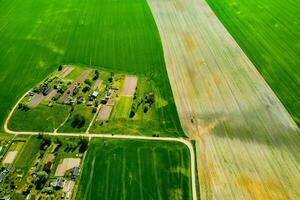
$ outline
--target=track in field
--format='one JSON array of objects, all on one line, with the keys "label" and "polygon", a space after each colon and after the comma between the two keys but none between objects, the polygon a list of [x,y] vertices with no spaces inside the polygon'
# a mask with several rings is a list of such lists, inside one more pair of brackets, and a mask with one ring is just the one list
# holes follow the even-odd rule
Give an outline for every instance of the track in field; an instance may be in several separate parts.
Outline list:
[{"label": "track in field", "polygon": [[77,193],[76,199],[101,199],[105,200],[122,199],[151,199],[155,200],[176,199],[192,199],[191,188],[190,169],[189,162],[185,162],[189,159],[189,152],[185,145],[179,143],[150,141],[123,140],[107,139],[92,139],[86,156],[82,174]]},{"label": "track in field", "polygon": [[193,138],[197,140],[198,166],[202,199],[299,199],[298,184],[300,180],[300,150],[299,145],[300,137],[298,128],[286,110],[262,77],[234,40],[222,25],[204,0],[176,0],[172,1],[164,0],[148,0],[155,19],[157,23],[162,40],[168,73],[182,125],[185,131]]}]

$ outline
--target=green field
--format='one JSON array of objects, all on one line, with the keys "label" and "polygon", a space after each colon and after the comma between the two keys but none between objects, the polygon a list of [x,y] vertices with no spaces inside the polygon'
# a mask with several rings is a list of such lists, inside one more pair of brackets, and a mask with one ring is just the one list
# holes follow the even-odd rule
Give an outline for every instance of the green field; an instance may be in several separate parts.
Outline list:
[{"label": "green field", "polygon": [[90,144],[85,160],[81,178],[77,192],[76,199],[106,199],[110,200],[115,199],[151,199],[155,200],[164,199],[168,199],[172,200],[177,199],[191,199],[191,189],[189,153],[187,148],[182,143],[164,142],[127,140],[99,139],[93,139]]},{"label": "green field", "polygon": [[8,126],[11,130],[18,131],[38,131],[51,132],[59,126],[65,120],[68,115],[69,111],[68,107],[57,104],[56,103],[53,107],[49,107],[45,104],[44,104],[35,108],[31,108],[27,111],[22,110],[18,109],[15,111],[10,120]]},{"label": "green field", "polygon": [[220,1],[206,0],[209,4],[221,21],[238,43],[243,50],[248,56],[282,102],[298,125],[300,125],[300,73],[299,67],[300,65],[300,19],[299,15],[300,9],[299,2],[292,0],[285,1],[275,0],[271,1],[267,0],[236,0]]},{"label": "green field", "polygon": [[171,129],[183,135],[178,118],[165,67],[160,39],[156,26],[148,6],[146,0],[113,1],[103,0],[92,0],[87,2],[66,0],[61,1],[57,0],[46,2],[30,0],[25,2],[18,0],[1,2],[0,9],[0,58],[0,124],[3,125],[3,121],[14,104],[28,89],[39,82],[51,72],[57,69],[58,64],[74,64],[100,67],[110,70],[147,77],[157,84],[158,91],[156,93],[164,96],[166,102],[165,106],[161,107],[158,116],[161,122],[152,129]]}]

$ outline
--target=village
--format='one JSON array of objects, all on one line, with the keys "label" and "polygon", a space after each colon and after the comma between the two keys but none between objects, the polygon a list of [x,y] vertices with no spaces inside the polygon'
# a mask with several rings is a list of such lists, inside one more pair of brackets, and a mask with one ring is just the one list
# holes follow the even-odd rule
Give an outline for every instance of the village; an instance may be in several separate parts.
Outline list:
[{"label": "village", "polygon": [[[132,120],[141,118],[141,115],[147,115],[151,117],[148,111],[152,110],[155,98],[152,89],[146,78],[129,75],[102,70],[83,67],[79,67],[72,65],[59,65],[57,71],[52,73],[40,83],[29,90],[19,102],[8,124],[9,128],[14,131],[28,131],[51,132],[76,133],[101,133],[102,130],[112,130],[104,128],[119,124],[119,119],[126,120]],[[109,124],[110,120],[115,122]]]},{"label": "village", "polygon": [[1,158],[0,187],[0,199],[9,199],[23,196],[21,197],[24,199],[45,199],[49,198],[56,199],[71,199],[74,189],[78,183],[78,179],[80,175],[83,156],[87,149],[88,145],[88,141],[82,138],[81,139],[67,138],[65,141],[59,138],[54,139],[42,135],[32,139],[35,145],[35,154],[25,156],[32,156],[32,162],[25,163],[26,170],[24,170],[24,162],[21,156],[27,153],[27,150],[24,146],[26,139],[18,139],[10,141],[2,140],[0,148]]}]

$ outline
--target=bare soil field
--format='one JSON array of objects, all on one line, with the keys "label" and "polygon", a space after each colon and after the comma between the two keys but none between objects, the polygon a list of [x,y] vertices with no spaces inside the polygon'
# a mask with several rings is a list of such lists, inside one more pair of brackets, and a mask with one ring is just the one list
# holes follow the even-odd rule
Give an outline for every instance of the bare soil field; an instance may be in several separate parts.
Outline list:
[{"label": "bare soil field", "polygon": [[137,84],[138,78],[134,76],[126,76],[125,79],[124,85],[122,91],[122,96],[128,96],[132,97],[134,95],[136,86]]},{"label": "bare soil field", "polygon": [[39,105],[40,103],[44,98],[45,97],[41,94],[37,94],[35,95],[34,95],[28,103],[29,106],[31,107],[35,107]]},{"label": "bare soil field", "polygon": [[111,112],[113,108],[113,105],[103,105],[100,110],[98,114],[97,119],[99,121],[104,121],[109,119]]},{"label": "bare soil field", "polygon": [[189,136],[196,140],[201,199],[300,199],[300,194],[298,190],[300,179],[300,150],[299,145],[300,139],[299,130],[289,114],[256,69],[231,36],[219,21],[204,0],[192,0],[188,1],[180,0],[173,1],[165,0],[148,0],[150,6],[159,29],[163,46],[167,69],[182,127]]},{"label": "bare soil field", "polygon": [[74,69],[74,67],[68,66],[69,67],[65,67],[57,76],[59,78],[63,78],[70,74]]},{"label": "bare soil field", "polygon": [[85,70],[79,77],[76,77],[78,78],[74,81],[80,83],[81,83],[87,79],[88,77],[92,72],[92,70],[90,69]]},{"label": "bare soil field", "polygon": [[44,99],[47,101],[50,101],[57,93],[57,91],[56,90],[52,90],[48,95],[46,95]]},{"label": "bare soil field", "polygon": [[14,161],[18,153],[18,151],[11,151],[9,152],[8,152],[4,160],[3,159],[3,164],[12,164]]},{"label": "bare soil field", "polygon": [[100,87],[103,81],[104,80],[98,80],[100,79],[96,80],[92,87],[92,90],[98,90]]},{"label": "bare soil field", "polygon": [[59,164],[56,170],[55,175],[56,176],[64,176],[64,175],[66,171],[75,167],[79,167],[81,159],[79,158],[67,158],[63,159],[62,163]]}]

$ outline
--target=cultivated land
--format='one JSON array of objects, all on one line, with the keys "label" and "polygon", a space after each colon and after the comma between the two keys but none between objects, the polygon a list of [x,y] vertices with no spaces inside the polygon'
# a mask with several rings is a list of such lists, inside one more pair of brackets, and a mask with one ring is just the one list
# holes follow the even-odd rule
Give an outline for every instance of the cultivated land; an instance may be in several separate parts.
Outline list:
[{"label": "cultivated land", "polygon": [[[38,2],[31,0],[25,2],[15,0],[1,3],[0,8],[0,54],[0,122],[2,126],[5,118],[16,101],[31,87],[39,82],[62,63],[69,63],[93,66],[99,69],[103,67],[110,71],[117,71],[124,74],[130,74],[146,78],[150,84],[157,84],[156,96],[163,96],[162,102],[155,117],[158,124],[147,127],[148,131],[161,132],[171,132],[175,135],[183,135],[177,114],[166,72],[159,35],[152,16],[146,1],[142,0],[115,1],[103,0],[92,0],[88,2],[67,0],[63,2],[58,0],[47,2]],[[139,133],[145,131],[140,129]]]},{"label": "cultivated land", "polygon": [[185,145],[180,143],[153,141],[122,140],[108,139],[100,139],[92,139],[86,156],[81,179],[75,199],[167,199],[192,199],[190,172],[190,165],[185,161],[190,159],[189,152]]},{"label": "cultivated land", "polygon": [[253,65],[219,21],[204,0],[177,1],[155,0],[148,0],[161,34],[167,68],[181,122],[184,129],[191,137],[197,140],[198,166],[202,199],[299,199],[300,164],[299,160],[300,150],[299,145],[300,137],[298,128],[288,113]]},{"label": "cultivated land", "polygon": [[[161,121],[160,114],[161,108],[169,104],[160,93],[157,84],[151,83],[147,77],[139,77],[101,70],[93,70],[90,68],[66,65],[60,65],[58,70],[49,75],[41,82],[33,87],[19,99],[6,120],[5,129],[18,133],[25,132],[36,132],[89,133],[132,134],[136,135],[175,136],[183,136],[183,132],[177,132],[173,129],[174,125],[169,121]],[[66,74],[69,70],[70,74]]]},{"label": "cultivated land", "polygon": [[231,0],[224,2],[219,1],[207,0],[209,4],[221,21],[255,65],[264,78],[268,83],[300,127],[300,124],[300,72],[299,68],[300,64],[300,19],[299,15],[300,9],[299,2],[293,0],[285,1],[275,0],[271,1],[265,0],[253,0],[249,1],[235,0]]}]

